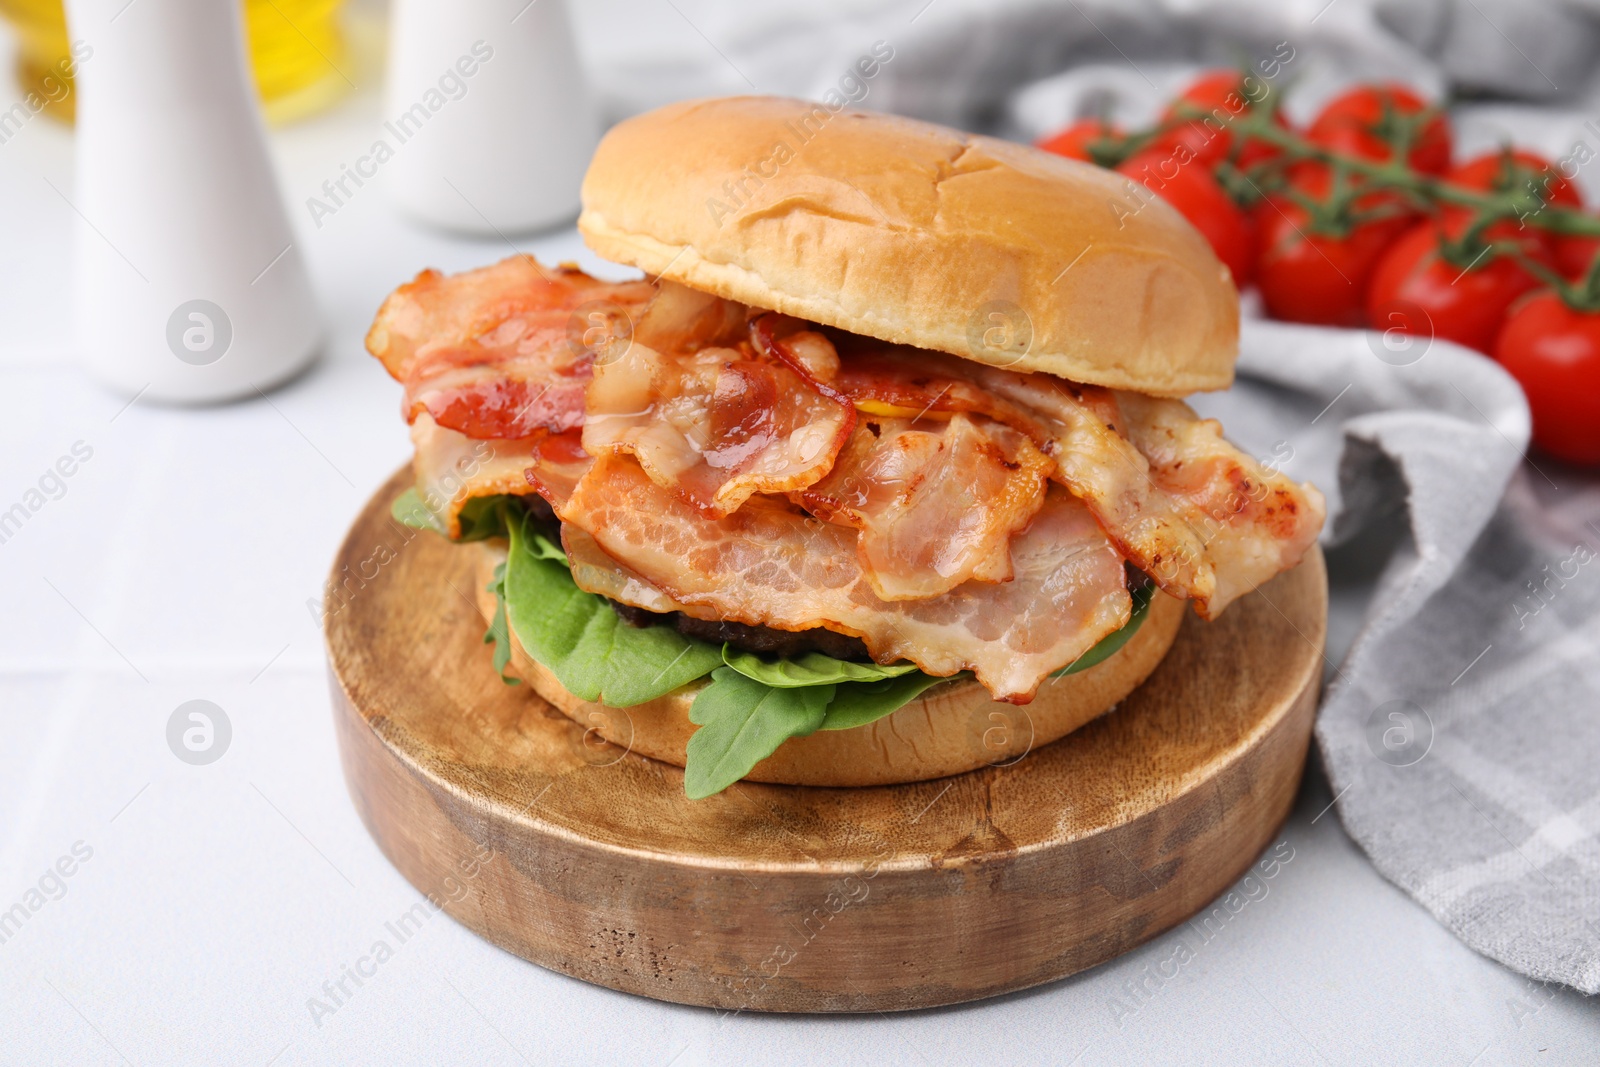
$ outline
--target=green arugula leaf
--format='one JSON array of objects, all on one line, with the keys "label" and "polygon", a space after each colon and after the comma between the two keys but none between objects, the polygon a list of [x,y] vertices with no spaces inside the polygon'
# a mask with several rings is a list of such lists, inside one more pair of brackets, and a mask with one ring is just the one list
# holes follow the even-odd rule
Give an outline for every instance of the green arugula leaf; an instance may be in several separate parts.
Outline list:
[{"label": "green arugula leaf", "polygon": [[508,624],[529,655],[552,672],[565,688],[582,699],[624,708],[658,697],[706,675],[722,663],[719,646],[685,636],[666,626],[636,628],[623,621],[601,597],[578,589],[560,549],[535,529],[524,513],[514,512],[507,526],[510,544],[504,582]]},{"label": "green arugula leaf", "polygon": [[506,496],[476,497],[467,501],[457,515],[461,533],[455,540],[459,542],[469,542],[506,536],[508,526],[523,513],[520,504],[514,503],[514,498]]},{"label": "green arugula leaf", "polygon": [[690,720],[700,727],[688,741],[684,790],[690,799],[701,799],[719,792],[743,777],[786,740],[815,732],[823,723],[835,686],[823,685],[794,688],[776,688],[750,678],[725,665],[712,670],[711,682],[698,694],[690,709]]},{"label": "green arugula leaf", "polygon": [[888,678],[873,682],[848,683],[839,685],[827,708],[821,730],[844,730],[866,725],[890,714],[919,696],[928,688],[951,679],[931,676],[919,671],[900,677]]},{"label": "green arugula leaf", "polygon": [[873,682],[898,677],[918,670],[914,664],[906,663],[887,666],[841,660],[816,651],[809,651],[797,657],[769,660],[755,653],[734,648],[726,643],[722,650],[723,663],[746,677],[776,688],[793,688],[849,682]]},{"label": "green arugula leaf", "polygon": [[486,587],[488,591],[495,593],[497,602],[495,614],[484,636],[484,643],[494,644],[493,663],[504,684],[511,685],[520,684],[520,680],[505,674],[511,658],[511,648],[507,617],[507,607],[505,593],[505,576],[506,564],[502,562],[496,566],[491,583]]},{"label": "green arugula leaf", "polygon": [[563,565],[568,565],[569,561],[564,549],[529,524],[524,527],[529,536],[526,548],[536,559],[558,561]]}]

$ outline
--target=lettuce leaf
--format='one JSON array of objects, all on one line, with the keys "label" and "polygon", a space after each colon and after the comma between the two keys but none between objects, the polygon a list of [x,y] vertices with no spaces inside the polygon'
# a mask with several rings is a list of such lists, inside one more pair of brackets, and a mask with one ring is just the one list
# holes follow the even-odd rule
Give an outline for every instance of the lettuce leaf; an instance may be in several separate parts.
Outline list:
[{"label": "lettuce leaf", "polygon": [[713,669],[710,683],[698,694],[690,710],[690,720],[700,727],[689,739],[685,772],[685,792],[690,799],[701,799],[719,792],[743,777],[786,740],[815,732],[824,723],[827,706],[834,695],[834,685],[776,688],[750,678],[726,665]]},{"label": "lettuce leaf", "polygon": [[530,656],[552,672],[565,688],[582,699],[624,708],[659,697],[708,674],[723,662],[717,645],[684,636],[668,626],[633,627],[618,616],[602,597],[578,589],[572,578],[564,553],[530,522],[525,512],[513,512],[506,525],[510,543],[504,581],[508,624]]}]

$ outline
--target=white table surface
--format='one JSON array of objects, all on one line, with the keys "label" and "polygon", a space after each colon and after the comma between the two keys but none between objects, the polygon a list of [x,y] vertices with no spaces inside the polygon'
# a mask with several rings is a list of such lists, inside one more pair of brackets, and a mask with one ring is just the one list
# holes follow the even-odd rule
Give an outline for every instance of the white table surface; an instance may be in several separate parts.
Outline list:
[{"label": "white table surface", "polygon": [[[381,297],[422,266],[463,269],[507,254],[505,242],[451,239],[405,224],[373,187],[315,231],[303,200],[366,140],[377,106],[365,95],[327,117],[275,134],[274,150],[328,324],[326,352],[312,372],[266,399],[213,409],[169,409],[104,393],[72,365],[69,290],[72,233],[71,184],[71,134],[41,118],[0,149],[0,396],[0,511],[81,440],[94,454],[0,551],[0,906],[10,908],[78,841],[93,854],[0,950],[0,1062],[96,1064],[624,1063],[650,1065],[973,1063],[1591,1064],[1600,1059],[1600,1002],[1532,983],[1471,952],[1370,867],[1342,830],[1315,758],[1283,838],[1294,860],[1209,944],[1182,928],[1087,974],[986,1003],[889,1017],[735,1017],[630,997],[547,972],[489,945],[442,915],[432,920],[330,1017],[314,1020],[307,1001],[384,935],[383,926],[420,899],[369,840],[347,797],[335,748],[320,632],[310,609],[338,540],[370,492],[410,454],[394,385],[360,343]],[[164,727],[177,704],[200,697],[224,707],[235,732],[225,757],[208,767],[186,766],[167,749]],[[1334,655],[1347,643],[1365,592],[1358,579],[1335,588]],[[542,257],[597,265],[570,230],[516,244]],[[1183,939],[1195,956],[1138,1001],[1128,992]]]}]

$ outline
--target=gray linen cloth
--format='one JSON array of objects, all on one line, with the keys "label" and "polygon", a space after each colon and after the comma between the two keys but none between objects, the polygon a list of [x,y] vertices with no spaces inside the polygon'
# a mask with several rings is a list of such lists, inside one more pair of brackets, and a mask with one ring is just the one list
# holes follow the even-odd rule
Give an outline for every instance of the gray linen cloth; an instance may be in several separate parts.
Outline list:
[{"label": "gray linen cloth", "polygon": [[1417,339],[1409,351],[1392,351],[1378,334],[1250,321],[1243,327],[1240,382],[1226,394],[1195,399],[1197,407],[1222,419],[1232,439],[1262,457],[1294,451],[1284,470],[1328,489],[1332,520],[1324,538],[1335,576],[1378,548],[1390,548],[1360,630],[1342,663],[1331,665],[1316,734],[1343,824],[1381,873],[1411,894],[1468,945],[1528,976],[1600,992],[1600,618],[1600,479],[1537,456],[1524,458],[1529,420],[1520,392],[1495,363],[1451,344]]},{"label": "gray linen cloth", "polygon": [[[1194,398],[1201,411],[1220,416],[1234,441],[1329,493],[1331,519],[1324,537],[1335,585],[1358,590],[1369,606],[1347,655],[1329,671],[1316,734],[1344,826],[1384,875],[1417,899],[1468,945],[1528,976],[1600,993],[1600,540],[1600,479],[1526,454],[1530,419],[1519,388],[1490,360],[1455,346],[1254,320],[1244,323],[1239,383],[1230,392]],[[1517,102],[1454,108],[1459,152],[1483,151],[1509,139],[1564,160],[1581,141],[1600,155],[1596,3],[1525,0],[916,0],[865,5],[834,0],[745,5],[679,0],[666,23],[627,19],[624,0],[597,0],[576,9],[606,53],[591,58],[602,98],[614,116],[688,96],[758,91],[816,98],[842,86],[857,104],[1031,140],[1087,113],[1144,123],[1203,64],[1248,65],[1291,88],[1288,114],[1302,120],[1350,79],[1396,79],[1431,93],[1495,94]],[[869,80],[842,81],[876,40],[895,50]],[[1591,203],[1600,198],[1600,162],[1577,175]]]}]

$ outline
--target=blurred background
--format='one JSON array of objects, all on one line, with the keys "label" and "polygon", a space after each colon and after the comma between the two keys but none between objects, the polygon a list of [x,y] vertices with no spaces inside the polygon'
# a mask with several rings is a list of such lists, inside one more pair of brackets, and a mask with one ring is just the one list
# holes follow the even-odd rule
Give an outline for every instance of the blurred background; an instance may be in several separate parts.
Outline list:
[{"label": "blurred background", "polygon": [[[557,51],[583,75],[563,80],[558,100],[519,98],[506,66],[526,65],[526,31],[542,14],[541,5],[504,4],[502,47],[517,52],[511,63],[487,70],[502,83],[470,93],[447,125],[493,127],[502,98],[521,112],[502,116],[501,129],[530,131],[541,158],[563,157],[567,169],[548,187],[537,188],[545,215],[479,202],[498,181],[452,143],[402,153],[357,187],[346,178],[384,129],[429,86],[426,49],[384,93],[392,13],[379,0],[251,0],[241,5],[254,84],[269,128],[278,188],[317,280],[323,314],[368,306],[382,292],[338,293],[365,273],[319,267],[378,234],[352,235],[394,211],[479,236],[522,236],[570,220],[587,142],[557,112],[596,115],[604,124],[674,99],[758,91],[819,98],[848,79],[855,60],[879,41],[894,58],[845,97],[852,103],[1022,140],[1042,140],[1080,120],[1099,116],[1126,128],[1146,127],[1204,69],[1272,65],[1278,105],[1300,127],[1353,83],[1397,83],[1450,108],[1456,158],[1469,159],[1512,142],[1552,162],[1568,160],[1577,145],[1600,151],[1595,6],[1577,0],[1308,0],[1304,2],[1110,3],[1099,0],[728,5],[698,0],[607,0],[577,5],[552,29],[571,33]],[[11,86],[0,128],[5,157],[0,190],[22,226],[2,250],[12,282],[0,296],[7,326],[0,347],[8,361],[26,361],[61,351],[71,241],[49,239],[79,223],[66,196],[73,184],[71,123],[77,105],[67,33],[60,0],[1,0]],[[436,35],[435,50],[462,54],[478,35],[466,13],[496,6],[478,3],[457,11],[459,43],[415,20],[410,39]],[[1572,185],[1591,202],[1600,186],[1594,168],[1575,164]]]}]

